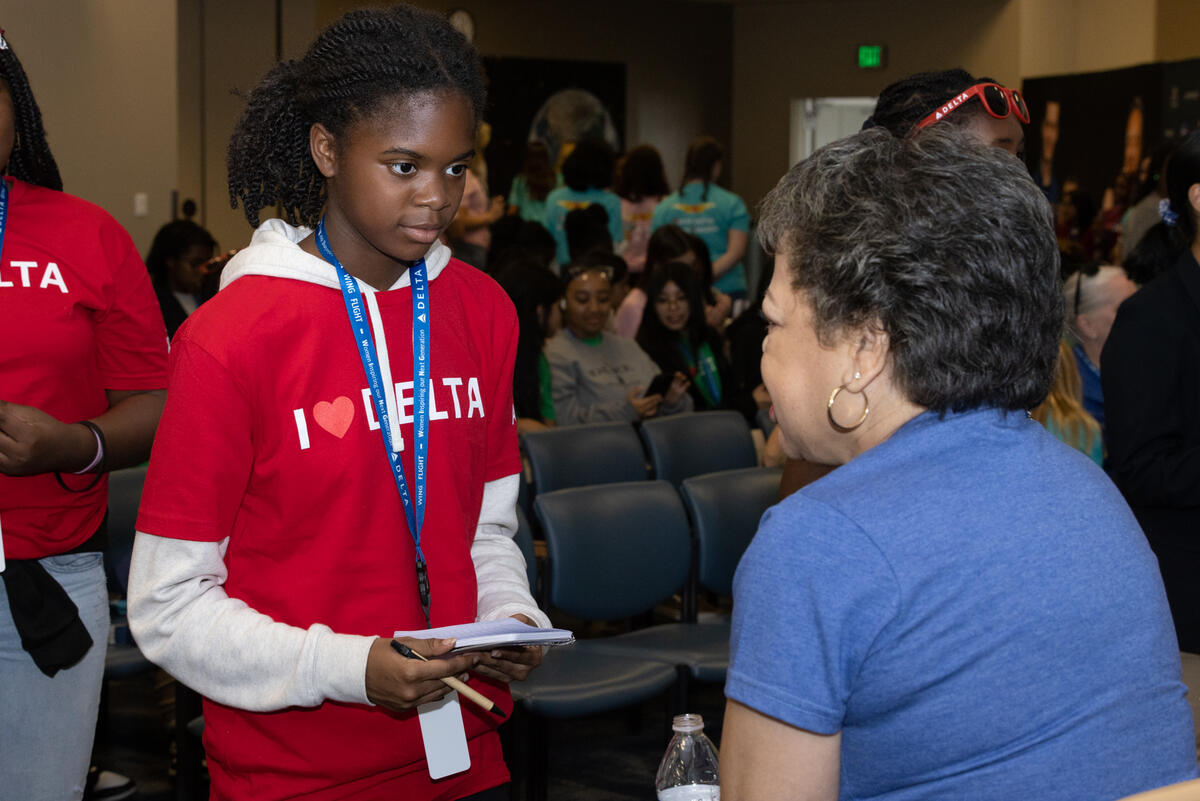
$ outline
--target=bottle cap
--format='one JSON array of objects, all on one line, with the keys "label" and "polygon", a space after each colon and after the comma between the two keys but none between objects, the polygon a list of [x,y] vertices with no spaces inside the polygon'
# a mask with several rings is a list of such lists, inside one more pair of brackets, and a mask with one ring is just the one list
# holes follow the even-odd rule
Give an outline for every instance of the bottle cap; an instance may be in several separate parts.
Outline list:
[{"label": "bottle cap", "polygon": [[673,720],[672,728],[675,732],[688,733],[694,733],[703,730],[704,724],[702,716],[698,714],[685,714],[675,716]]}]

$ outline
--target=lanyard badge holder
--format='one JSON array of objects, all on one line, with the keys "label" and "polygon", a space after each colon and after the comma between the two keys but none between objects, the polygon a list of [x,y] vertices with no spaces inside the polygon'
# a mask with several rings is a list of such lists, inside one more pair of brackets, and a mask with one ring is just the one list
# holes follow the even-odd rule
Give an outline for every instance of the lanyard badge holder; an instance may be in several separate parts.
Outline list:
[{"label": "lanyard badge holder", "polygon": [[[386,342],[375,343],[368,328],[367,315],[358,281],[347,272],[333,253],[322,217],[315,234],[319,252],[336,270],[343,299],[370,390],[393,477],[404,509],[406,521],[415,546],[415,568],[419,600],[427,627],[431,627],[431,589],[421,543],[426,497],[430,377],[430,340],[428,279],[424,259],[419,260],[409,268],[412,303],[413,333],[413,386],[414,492],[410,494],[406,480],[399,445],[393,439],[389,397],[394,389],[386,387],[376,344],[386,357]],[[437,779],[469,769],[470,761],[458,693],[452,692],[437,701],[417,707],[430,777]]]}]

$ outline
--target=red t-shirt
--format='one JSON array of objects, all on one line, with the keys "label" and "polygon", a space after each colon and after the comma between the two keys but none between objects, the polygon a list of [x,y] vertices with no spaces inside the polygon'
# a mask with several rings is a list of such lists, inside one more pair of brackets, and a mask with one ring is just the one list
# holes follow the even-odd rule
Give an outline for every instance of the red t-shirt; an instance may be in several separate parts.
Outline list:
[{"label": "red t-shirt", "polygon": [[[340,633],[381,636],[425,626],[416,589],[413,543],[387,458],[340,291],[291,279],[250,275],[239,278],[189,318],[172,343],[169,392],[146,483],[138,529],[157,536],[215,542],[229,536],[227,593],[277,621],[304,628],[320,622]],[[432,405],[429,429],[427,496],[422,545],[430,574],[433,626],[475,621],[477,592],[471,550],[485,483],[520,471],[510,385],[517,340],[516,312],[502,290],[486,275],[453,259],[430,284]],[[462,704],[473,765],[469,772],[433,783],[429,778],[415,711],[400,715],[362,705],[334,703],[262,714],[205,701],[206,745],[214,794],[224,799],[457,798],[507,781],[493,716]],[[410,289],[377,293],[398,399],[406,476],[412,489],[412,326]],[[471,684],[510,710],[508,687],[472,677]]]},{"label": "red t-shirt", "polygon": [[[37,408],[63,421],[74,422],[98,416],[108,408],[105,390],[148,390],[166,387],[167,341],[163,320],[148,275],[128,233],[102,209],[76,197],[9,178],[9,206],[0,261],[0,338],[5,342],[0,360],[0,399]],[[0,522],[6,558],[31,559],[64,553],[86,541],[99,528],[107,503],[107,482],[103,479],[88,492],[75,494],[62,490],[51,473],[25,477],[0,476]],[[70,486],[87,486],[92,476],[64,476]]]}]

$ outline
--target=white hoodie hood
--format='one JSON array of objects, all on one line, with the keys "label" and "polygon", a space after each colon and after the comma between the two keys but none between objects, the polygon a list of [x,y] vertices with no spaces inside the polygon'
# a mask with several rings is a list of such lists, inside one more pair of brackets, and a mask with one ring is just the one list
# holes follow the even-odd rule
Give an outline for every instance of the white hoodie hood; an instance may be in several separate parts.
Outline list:
[{"label": "white hoodie hood", "polygon": [[[235,255],[222,271],[220,288],[224,289],[239,278],[248,275],[257,275],[292,279],[340,290],[335,268],[323,259],[310,254],[299,248],[299,242],[311,234],[312,230],[306,227],[294,227],[280,219],[268,219],[254,231],[250,244]],[[436,240],[425,254],[428,281],[435,280],[450,259],[450,249]],[[409,274],[406,270],[390,290],[407,287],[410,281]],[[372,289],[360,280],[359,284],[366,295]]]}]

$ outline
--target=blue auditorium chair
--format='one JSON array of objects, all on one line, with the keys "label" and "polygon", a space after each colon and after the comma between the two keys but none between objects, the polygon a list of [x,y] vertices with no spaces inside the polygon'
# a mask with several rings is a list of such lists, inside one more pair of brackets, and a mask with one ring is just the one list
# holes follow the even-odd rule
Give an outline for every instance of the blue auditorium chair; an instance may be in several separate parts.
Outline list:
[{"label": "blue auditorium chair", "polygon": [[540,494],[566,488],[618,482],[645,480],[647,476],[646,458],[636,432],[630,423],[612,422],[563,427],[521,434],[522,449],[528,458],[531,466],[534,492]]},{"label": "blue auditorium chair", "polygon": [[640,425],[640,434],[652,466],[654,478],[668,481],[677,488],[685,478],[717,471],[757,466],[757,455],[748,425],[740,413],[732,411],[710,411],[676,415],[646,420]]}]

